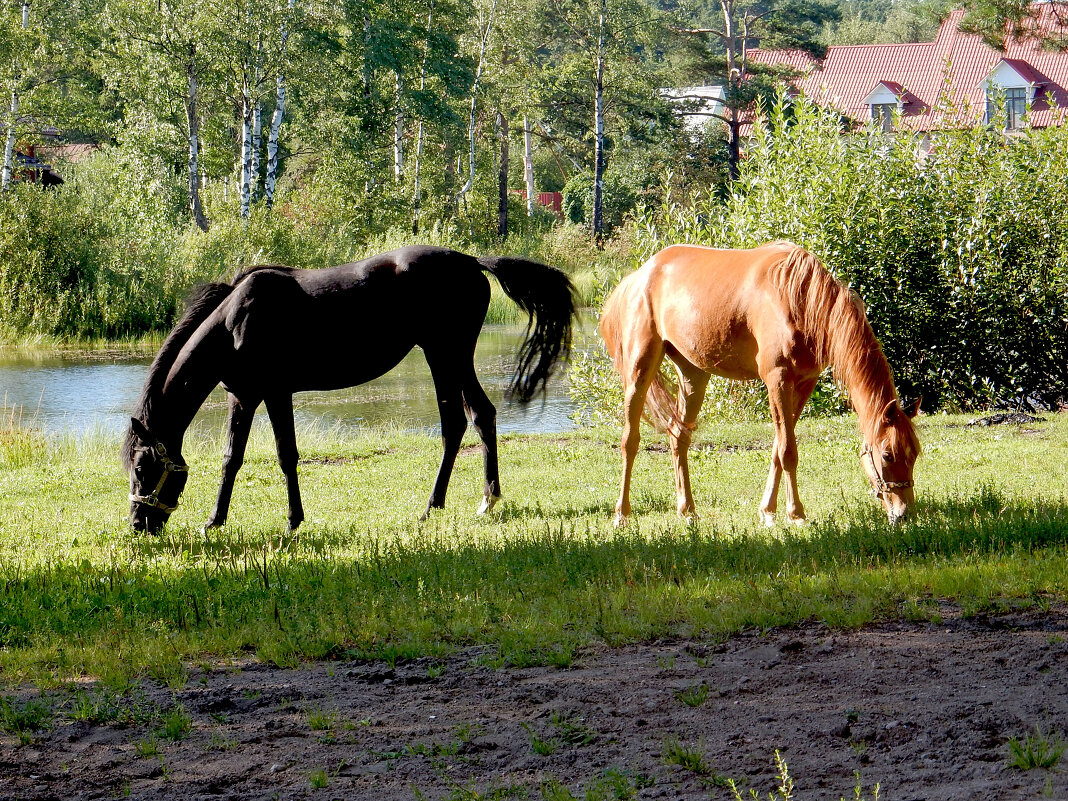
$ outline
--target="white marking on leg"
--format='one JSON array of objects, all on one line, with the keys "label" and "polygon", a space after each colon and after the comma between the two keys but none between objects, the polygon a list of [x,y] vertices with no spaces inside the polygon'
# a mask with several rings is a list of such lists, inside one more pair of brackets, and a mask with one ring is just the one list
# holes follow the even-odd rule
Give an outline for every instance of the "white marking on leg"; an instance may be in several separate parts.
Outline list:
[{"label": "white marking on leg", "polygon": [[477,512],[478,515],[487,515],[501,498],[501,495],[494,495],[487,493],[484,497]]}]

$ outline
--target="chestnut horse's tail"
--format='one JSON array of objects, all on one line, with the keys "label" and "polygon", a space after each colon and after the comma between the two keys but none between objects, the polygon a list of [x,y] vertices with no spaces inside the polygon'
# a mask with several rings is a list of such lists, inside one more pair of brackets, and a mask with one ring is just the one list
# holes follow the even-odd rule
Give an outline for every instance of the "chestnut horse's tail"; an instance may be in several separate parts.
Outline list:
[{"label": "chestnut horse's tail", "polygon": [[[621,329],[623,322],[619,308],[623,296],[627,291],[627,280],[626,277],[606,299],[599,323],[600,331],[609,355],[615,368],[625,385],[623,350],[624,333]],[[654,375],[646,395],[645,416],[656,429],[663,432],[671,430],[672,426],[682,426],[682,419],[678,411],[678,402],[668,383],[662,370],[658,369]]]},{"label": "chestnut horse's tail", "polygon": [[558,269],[532,261],[508,257],[484,257],[478,259],[479,264],[497,279],[503,290],[529,317],[526,339],[521,346],[517,358],[518,362],[509,392],[510,396],[522,402],[529,401],[551,376],[558,360],[566,358],[570,351],[572,336],[572,323],[576,313],[576,298],[575,289],[567,275]]}]

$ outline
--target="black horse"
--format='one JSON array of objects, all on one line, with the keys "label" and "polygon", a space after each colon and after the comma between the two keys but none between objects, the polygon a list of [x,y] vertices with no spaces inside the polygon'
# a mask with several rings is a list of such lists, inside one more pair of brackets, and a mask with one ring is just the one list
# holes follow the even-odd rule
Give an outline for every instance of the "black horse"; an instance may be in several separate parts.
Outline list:
[{"label": "black horse", "polygon": [[338,389],[363,383],[390,371],[414,346],[421,346],[433,376],[440,416],[444,453],[425,513],[444,506],[448,483],[469,416],[484,445],[485,491],[479,513],[488,512],[500,497],[494,408],[476,377],[472,355],[489,305],[490,287],[484,271],[495,276],[506,293],[531,317],[510,391],[519,401],[529,401],[569,350],[575,306],[574,289],[564,272],[520,258],[475,258],[444,248],[413,246],[333,268],[310,270],[263,265],[246,269],[231,283],[199,286],[152,364],[122,449],[122,460],[131,475],[130,518],[134,530],[158,531],[176,508],[188,474],[181,452],[185,432],[213,388],[221,383],[229,394],[228,435],[217,501],[205,528],[224,525],[234,482],[242,462],[254,412],[265,402],[276,440],[278,459],[287,484],[290,528],[295,529],[305,519],[298,484],[292,396],[297,391]]}]

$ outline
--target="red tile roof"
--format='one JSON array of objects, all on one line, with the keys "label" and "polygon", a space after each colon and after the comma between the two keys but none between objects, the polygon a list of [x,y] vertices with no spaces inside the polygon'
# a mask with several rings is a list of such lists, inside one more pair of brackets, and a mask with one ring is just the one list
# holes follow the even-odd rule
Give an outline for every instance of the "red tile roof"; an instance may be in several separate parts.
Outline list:
[{"label": "red tile roof", "polygon": [[[986,46],[979,37],[960,32],[959,25],[964,12],[957,9],[943,21],[935,41],[926,43],[831,46],[822,63],[799,51],[749,50],[750,62],[771,65],[787,65],[805,73],[793,83],[803,94],[860,121],[870,118],[870,109],[862,102],[881,81],[889,87],[900,86],[906,92],[901,125],[916,130],[927,130],[982,121],[985,113],[985,79],[1003,59],[1026,80],[1038,86],[1029,117],[1031,126],[1040,127],[1061,123],[1068,104],[1068,54],[1045,49],[1035,36],[1008,43],[1004,54]],[[1039,14],[1032,26],[1038,33],[1058,31],[1056,17],[1049,2],[1036,7]]]}]

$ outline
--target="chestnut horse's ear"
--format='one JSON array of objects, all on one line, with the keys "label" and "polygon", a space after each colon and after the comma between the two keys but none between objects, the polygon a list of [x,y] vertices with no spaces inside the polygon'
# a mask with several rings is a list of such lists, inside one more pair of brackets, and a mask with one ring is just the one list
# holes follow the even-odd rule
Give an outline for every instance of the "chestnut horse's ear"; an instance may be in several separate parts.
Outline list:
[{"label": "chestnut horse's ear", "polygon": [[903,411],[898,401],[896,399],[887,403],[881,413],[881,417],[886,425],[892,425],[896,416],[903,413]]},{"label": "chestnut horse's ear", "polygon": [[143,422],[139,418],[131,417],[131,428],[133,432],[138,438],[147,443],[153,442],[155,438],[151,434]]}]

